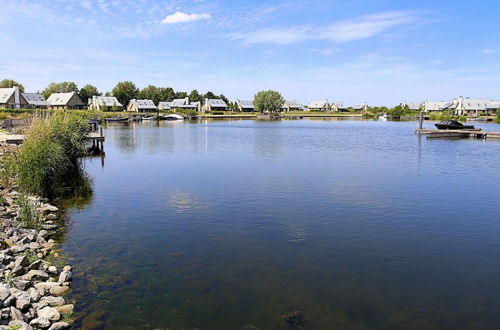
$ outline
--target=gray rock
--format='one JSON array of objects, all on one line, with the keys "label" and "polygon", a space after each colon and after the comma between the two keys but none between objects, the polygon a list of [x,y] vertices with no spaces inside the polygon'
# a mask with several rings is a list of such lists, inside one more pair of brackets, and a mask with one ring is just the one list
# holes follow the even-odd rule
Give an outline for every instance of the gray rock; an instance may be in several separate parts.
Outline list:
[{"label": "gray rock", "polygon": [[14,307],[10,307],[10,316],[12,320],[18,320],[23,321],[24,319],[22,314],[21,311],[20,311]]},{"label": "gray rock", "polygon": [[49,266],[48,268],[48,272],[52,274],[57,274],[58,272],[57,268],[54,266]]},{"label": "gray rock", "polygon": [[42,318],[45,318],[51,321],[58,321],[60,318],[60,314],[55,308],[49,307],[45,307],[38,311],[38,316]]},{"label": "gray rock", "polygon": [[16,327],[16,329],[21,330],[33,330],[33,328],[28,324],[22,321],[16,320],[18,321],[12,321],[9,323],[9,327],[12,328]]},{"label": "gray rock", "polygon": [[42,317],[36,317],[38,318],[34,318],[29,324],[37,328],[43,328],[41,329],[47,328],[51,326],[51,322],[47,319]]},{"label": "gray rock", "polygon": [[49,204],[45,204],[41,209],[43,212],[47,213],[56,212],[60,210],[55,206]]},{"label": "gray rock", "polygon": [[2,302],[6,300],[11,294],[9,290],[5,288],[0,287],[0,302]]},{"label": "gray rock", "polygon": [[49,279],[49,275],[43,271],[39,270],[30,270],[24,277],[28,280],[34,281],[32,280],[39,281],[47,281],[45,280]]},{"label": "gray rock", "polygon": [[24,291],[28,289],[31,285],[32,283],[30,281],[20,280],[15,280],[13,283],[14,287]]},{"label": "gray rock", "polygon": [[55,296],[63,296],[70,292],[71,289],[67,286],[55,286],[57,287],[53,287],[50,289],[50,293]]},{"label": "gray rock", "polygon": [[28,270],[41,270],[43,266],[43,264],[44,264],[42,260],[38,260],[34,261],[30,266],[29,264]]},{"label": "gray rock", "polygon": [[39,291],[35,288],[31,288],[27,291],[31,298],[31,301],[37,303],[35,302],[39,302],[41,298],[41,295]]},{"label": "gray rock", "polygon": [[14,305],[16,299],[14,295],[12,295],[7,298],[7,299],[3,301],[3,306],[5,307],[9,307]]},{"label": "gray rock", "polygon": [[22,292],[16,296],[16,308],[22,311],[28,309],[31,303],[31,297],[28,293],[24,292]]},{"label": "gray rock", "polygon": [[62,297],[46,296],[47,297],[42,297],[40,301],[42,303],[46,303],[48,306],[52,307],[61,306],[65,303],[63,298]]},{"label": "gray rock", "polygon": [[[63,283],[71,281],[72,277],[72,272],[70,270],[63,270],[60,275],[59,278],[58,282],[61,283]],[[66,267],[64,268],[66,269]]]},{"label": "gray rock", "polygon": [[39,290],[39,291],[42,296],[47,294],[45,293],[51,289],[49,288],[55,287],[53,286],[58,286],[61,284],[57,282],[39,282],[41,283],[37,283],[34,285],[37,290]]},{"label": "gray rock", "polygon": [[63,330],[71,328],[69,327],[71,326],[67,323],[65,322],[57,322],[53,324],[52,325],[49,329],[50,330]]},{"label": "gray rock", "polygon": [[17,256],[15,263],[17,265],[19,265],[23,267],[27,267],[29,265],[29,261],[27,257],[23,255],[18,257]]}]

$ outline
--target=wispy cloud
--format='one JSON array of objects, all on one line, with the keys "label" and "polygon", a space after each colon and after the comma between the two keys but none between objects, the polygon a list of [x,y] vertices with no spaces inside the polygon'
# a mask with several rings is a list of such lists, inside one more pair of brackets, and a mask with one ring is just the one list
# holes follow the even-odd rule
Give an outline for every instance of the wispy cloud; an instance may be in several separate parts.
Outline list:
[{"label": "wispy cloud", "polygon": [[310,25],[303,25],[286,28],[270,28],[247,32],[234,33],[230,35],[231,40],[239,41],[243,44],[248,45],[263,43],[268,43],[282,45],[313,40],[325,40],[336,43],[342,43],[369,38],[380,34],[391,28],[415,21],[417,18],[414,12],[406,11],[391,11],[353,18],[348,20],[337,21],[330,24],[318,27],[314,27]]},{"label": "wispy cloud", "polygon": [[482,49],[482,54],[486,55],[490,55],[495,53],[496,51],[495,49],[487,48],[486,49]]},{"label": "wispy cloud", "polygon": [[207,13],[195,14],[188,14],[178,11],[173,14],[167,15],[162,21],[163,24],[172,24],[188,22],[196,21],[206,19],[210,19],[211,15]]}]

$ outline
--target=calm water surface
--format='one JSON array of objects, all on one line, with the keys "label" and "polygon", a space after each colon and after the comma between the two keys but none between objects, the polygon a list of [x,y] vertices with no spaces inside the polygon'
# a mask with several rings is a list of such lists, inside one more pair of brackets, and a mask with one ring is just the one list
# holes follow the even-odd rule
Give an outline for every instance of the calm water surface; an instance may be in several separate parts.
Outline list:
[{"label": "calm water surface", "polygon": [[[303,311],[305,316],[304,329],[495,329],[500,321],[500,142],[475,140],[427,140],[412,133],[415,123],[316,120],[261,122],[244,120],[191,123],[153,123],[109,125],[105,130],[106,137],[104,166],[99,158],[86,160],[85,167],[93,182],[93,196],[71,210],[68,229],[62,248],[75,269],[74,295],[82,319],[77,326],[99,329],[290,329],[282,315],[292,311]],[[500,125],[482,125],[499,132]]]}]

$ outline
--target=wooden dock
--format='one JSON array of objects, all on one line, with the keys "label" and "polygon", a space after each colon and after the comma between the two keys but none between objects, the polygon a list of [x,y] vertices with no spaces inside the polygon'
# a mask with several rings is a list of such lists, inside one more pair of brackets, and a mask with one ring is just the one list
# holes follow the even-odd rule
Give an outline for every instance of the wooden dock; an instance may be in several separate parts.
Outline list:
[{"label": "wooden dock", "polygon": [[[0,134],[0,143],[7,144],[16,144],[18,145],[23,143],[25,138],[25,136],[24,135],[16,134]],[[92,141],[94,145],[100,143],[102,148],[102,146],[105,140],[105,138],[102,132],[102,130],[97,131],[99,132],[92,132],[87,134],[86,138],[88,141]]]},{"label": "wooden dock", "polygon": [[488,132],[481,129],[474,129],[452,130],[428,129],[415,129],[415,133],[420,134],[425,134],[429,139],[436,138],[463,138],[486,139],[500,139],[500,132]]}]

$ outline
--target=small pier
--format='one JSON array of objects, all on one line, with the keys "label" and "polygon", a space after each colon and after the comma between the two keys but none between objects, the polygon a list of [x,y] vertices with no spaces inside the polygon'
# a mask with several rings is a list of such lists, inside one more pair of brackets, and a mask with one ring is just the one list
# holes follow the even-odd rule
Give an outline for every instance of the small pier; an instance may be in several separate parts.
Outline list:
[{"label": "small pier", "polygon": [[[26,135],[16,134],[0,134],[0,143],[7,144],[14,144],[19,145],[23,143]],[[98,131],[88,133],[86,137],[87,141],[92,141],[94,147],[99,147],[99,145],[102,150],[105,139],[101,126]]]},{"label": "small pier", "polygon": [[426,135],[428,139],[439,138],[463,138],[486,139],[500,139],[500,132],[492,132],[484,131],[481,129],[473,129],[453,130],[431,129],[415,129],[415,133]]}]

